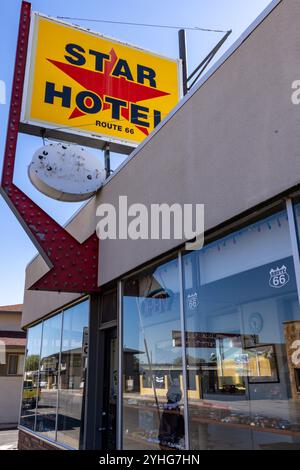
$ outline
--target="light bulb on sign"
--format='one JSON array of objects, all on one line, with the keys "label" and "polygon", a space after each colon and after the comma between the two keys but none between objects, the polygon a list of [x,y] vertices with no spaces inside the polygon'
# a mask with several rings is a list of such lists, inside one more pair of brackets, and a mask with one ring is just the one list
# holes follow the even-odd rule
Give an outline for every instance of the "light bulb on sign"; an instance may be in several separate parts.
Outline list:
[{"label": "light bulb on sign", "polygon": [[52,143],[39,148],[34,154],[28,169],[28,173],[31,183],[42,193],[54,199],[69,202],[83,201],[90,198],[102,186],[105,179],[105,169],[99,158],[77,145],[62,143]]}]

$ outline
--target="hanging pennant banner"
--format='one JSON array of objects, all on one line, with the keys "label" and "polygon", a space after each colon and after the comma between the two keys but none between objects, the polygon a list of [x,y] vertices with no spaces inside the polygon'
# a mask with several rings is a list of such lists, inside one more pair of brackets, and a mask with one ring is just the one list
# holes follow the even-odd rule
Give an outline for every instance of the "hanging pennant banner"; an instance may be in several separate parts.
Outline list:
[{"label": "hanging pennant banner", "polygon": [[26,125],[27,132],[32,126],[42,129],[51,129],[78,136],[101,139],[106,142],[116,142],[133,147],[140,143],[166,116],[178,102],[181,96],[180,61],[163,57],[130,45],[125,44],[39,14],[33,14],[31,28],[30,52],[28,57],[25,94],[23,102],[22,123]]}]

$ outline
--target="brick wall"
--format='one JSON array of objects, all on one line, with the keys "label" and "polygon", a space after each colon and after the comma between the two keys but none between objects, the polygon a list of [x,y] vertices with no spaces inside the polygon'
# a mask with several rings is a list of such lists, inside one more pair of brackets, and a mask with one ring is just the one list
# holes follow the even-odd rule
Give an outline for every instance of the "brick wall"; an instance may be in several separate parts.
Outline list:
[{"label": "brick wall", "polygon": [[40,439],[37,437],[23,431],[24,430],[19,430],[18,445],[18,450],[60,450],[60,449],[49,443]]}]

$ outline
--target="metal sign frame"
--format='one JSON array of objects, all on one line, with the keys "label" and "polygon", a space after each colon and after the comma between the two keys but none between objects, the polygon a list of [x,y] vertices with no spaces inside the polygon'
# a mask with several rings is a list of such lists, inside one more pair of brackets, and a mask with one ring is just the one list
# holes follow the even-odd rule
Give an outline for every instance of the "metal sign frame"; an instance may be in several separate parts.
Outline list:
[{"label": "metal sign frame", "polygon": [[178,95],[178,103],[183,96],[182,60],[179,58],[171,58],[151,51],[129,43],[120,41],[114,38],[102,34],[64,21],[41,13],[33,12],[31,16],[29,37],[25,76],[25,81],[20,122],[20,131],[27,134],[47,137],[53,139],[70,142],[75,142],[82,145],[104,150],[108,143],[110,147],[110,151],[125,154],[130,154],[133,149],[137,147],[139,143],[125,140],[121,138],[98,134],[83,130],[72,126],[68,127],[64,130],[64,126],[60,126],[49,122],[45,122],[28,119],[26,115],[28,107],[31,103],[31,93],[29,84],[32,82],[35,70],[37,35],[36,23],[39,18],[47,20],[74,30],[80,31],[94,37],[109,41],[113,44],[119,45],[131,48],[143,53],[172,62],[177,65]]}]

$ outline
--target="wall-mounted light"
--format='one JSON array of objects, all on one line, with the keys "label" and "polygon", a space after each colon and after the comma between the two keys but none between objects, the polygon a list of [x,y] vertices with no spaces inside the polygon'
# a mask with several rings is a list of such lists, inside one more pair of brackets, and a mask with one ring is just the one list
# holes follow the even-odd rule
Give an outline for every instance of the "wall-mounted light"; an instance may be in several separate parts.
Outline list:
[{"label": "wall-mounted light", "polygon": [[86,200],[92,196],[102,186],[105,179],[105,170],[103,165],[97,157],[78,145],[62,143],[52,143],[39,148],[34,154],[28,169],[28,174],[31,182],[42,193],[54,199],[71,202]]}]

